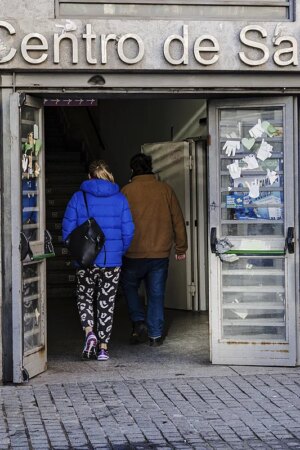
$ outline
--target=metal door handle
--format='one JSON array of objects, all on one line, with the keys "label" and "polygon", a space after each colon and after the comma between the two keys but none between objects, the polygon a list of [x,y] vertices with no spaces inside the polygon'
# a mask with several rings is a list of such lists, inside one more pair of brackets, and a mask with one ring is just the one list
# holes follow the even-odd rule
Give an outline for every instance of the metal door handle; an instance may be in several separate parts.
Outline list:
[{"label": "metal door handle", "polygon": [[210,243],[211,251],[212,253],[216,253],[217,235],[217,231],[215,227],[212,227],[210,233]]},{"label": "metal door handle", "polygon": [[286,248],[288,251],[288,253],[294,254],[294,227],[288,227],[287,233],[286,244]]}]

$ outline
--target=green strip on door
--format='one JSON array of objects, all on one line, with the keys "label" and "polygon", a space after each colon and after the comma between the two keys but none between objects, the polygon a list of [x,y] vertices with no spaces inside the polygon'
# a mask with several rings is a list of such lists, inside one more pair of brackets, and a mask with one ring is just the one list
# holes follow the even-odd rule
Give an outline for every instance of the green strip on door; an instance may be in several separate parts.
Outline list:
[{"label": "green strip on door", "polygon": [[229,250],[231,251],[227,251],[226,254],[232,254],[241,255],[248,256],[246,255],[253,256],[283,256],[285,255],[285,251],[279,250],[267,250],[269,251],[263,250]]}]

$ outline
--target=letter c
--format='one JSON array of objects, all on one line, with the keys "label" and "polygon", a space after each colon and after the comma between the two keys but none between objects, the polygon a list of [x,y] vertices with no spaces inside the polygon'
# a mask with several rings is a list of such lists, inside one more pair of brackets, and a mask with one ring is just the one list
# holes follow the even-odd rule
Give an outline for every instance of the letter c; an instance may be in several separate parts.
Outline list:
[{"label": "letter c", "polygon": [[[11,48],[8,54],[2,58],[0,60],[0,64],[8,62],[13,59],[17,51],[15,48]],[[0,21],[0,27],[4,28],[8,31],[10,35],[12,35],[16,34],[16,32],[13,26],[7,22],[5,21]]]}]

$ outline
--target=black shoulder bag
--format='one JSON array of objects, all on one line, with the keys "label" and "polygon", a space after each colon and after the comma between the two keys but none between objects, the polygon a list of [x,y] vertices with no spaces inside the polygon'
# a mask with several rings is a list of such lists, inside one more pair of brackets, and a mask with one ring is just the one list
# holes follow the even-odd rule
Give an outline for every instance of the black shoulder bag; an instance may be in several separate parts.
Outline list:
[{"label": "black shoulder bag", "polygon": [[[73,230],[67,238],[66,243],[68,249],[72,257],[80,267],[85,268],[91,267],[99,253],[105,245],[105,236],[101,228],[93,217],[90,217],[85,191],[82,191],[87,212],[88,220]],[[104,265],[106,262],[106,251],[105,256]]]}]

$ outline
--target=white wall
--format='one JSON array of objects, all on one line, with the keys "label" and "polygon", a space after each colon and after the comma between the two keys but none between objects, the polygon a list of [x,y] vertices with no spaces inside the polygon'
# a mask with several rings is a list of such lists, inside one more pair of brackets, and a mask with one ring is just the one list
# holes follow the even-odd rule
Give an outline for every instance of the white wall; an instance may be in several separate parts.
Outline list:
[{"label": "white wall", "polygon": [[15,19],[23,19],[34,17],[35,19],[42,18],[54,18],[54,0],[0,0],[0,15],[2,18],[2,20]]}]

